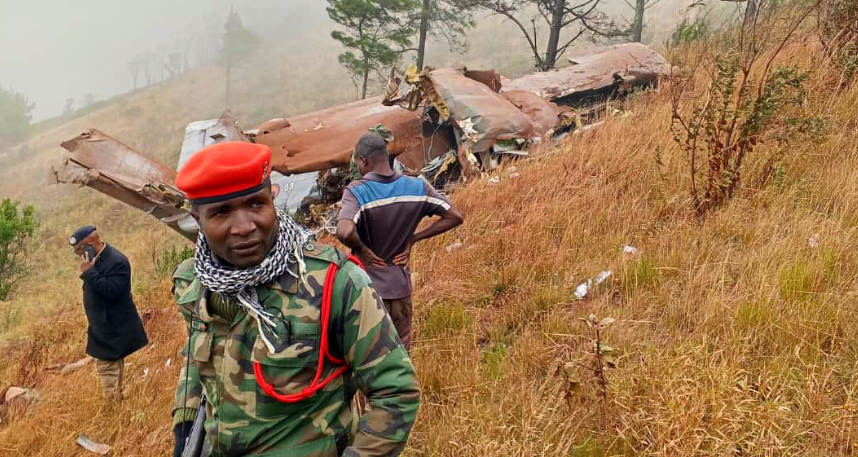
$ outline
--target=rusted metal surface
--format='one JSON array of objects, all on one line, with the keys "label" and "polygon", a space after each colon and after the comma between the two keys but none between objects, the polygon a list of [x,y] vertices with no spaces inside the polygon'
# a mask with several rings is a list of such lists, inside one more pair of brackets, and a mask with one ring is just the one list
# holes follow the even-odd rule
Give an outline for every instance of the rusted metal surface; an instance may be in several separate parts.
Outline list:
[{"label": "rusted metal surface", "polygon": [[557,128],[561,117],[573,110],[567,107],[561,107],[551,102],[548,102],[537,95],[526,91],[508,91],[500,95],[511,103],[531,120],[535,133],[539,136],[543,136],[551,133],[551,131]]},{"label": "rusted metal surface", "polygon": [[181,208],[185,196],[175,188],[176,171],[142,155],[130,147],[97,130],[91,130],[61,144],[71,154],[59,169],[52,168],[50,176],[52,183],[76,184],[89,187],[145,212],[165,223],[188,238],[194,240],[197,234],[183,231],[179,227],[179,220],[189,216],[188,212]]},{"label": "rusted metal surface", "polygon": [[553,71],[534,73],[504,84],[503,91],[512,91],[519,90],[531,92],[549,100],[564,104],[574,105],[576,101],[592,94],[616,91],[626,91],[636,87],[652,84],[660,77],[667,77],[671,75],[671,66],[662,56],[645,45],[638,43],[630,43],[602,48],[590,54],[570,58],[571,66]]},{"label": "rusted metal surface", "polygon": [[[181,169],[192,156],[205,147],[225,141],[250,141],[238,125],[230,112],[226,110],[219,119],[194,122],[186,127],[185,139],[182,148],[177,169]],[[271,175],[272,189],[274,197],[275,205],[291,212],[297,211],[305,197],[313,193],[319,172],[306,173],[290,176],[274,171]],[[260,127],[260,131],[277,131],[288,127],[288,122],[283,119],[278,119],[267,122]],[[182,224],[182,229],[186,231],[198,231],[195,221],[191,219]]]},{"label": "rusted metal surface", "polygon": [[[451,119],[459,128],[464,141],[474,144],[470,149],[477,152],[488,150],[499,140],[514,139],[530,139],[540,136],[539,128],[533,120],[506,98],[493,91],[489,86],[465,76],[461,70],[446,68],[424,72],[420,87],[426,98],[441,114],[442,120]],[[541,102],[547,106],[547,102]]]},{"label": "rusted metal surface", "polygon": [[255,142],[270,146],[273,152],[272,169],[286,175],[320,171],[350,164],[353,148],[358,139],[372,127],[382,124],[392,132],[395,140],[388,146],[392,156],[403,154],[416,155],[427,153],[431,140],[422,136],[421,114],[394,107],[382,106],[380,97],[356,102],[286,119],[289,127],[256,137]]},{"label": "rusted metal surface", "polygon": [[[401,84],[402,80],[392,74],[384,97],[373,98],[285,119],[274,119],[244,133],[228,110],[218,119],[191,123],[187,128],[177,169],[203,147],[223,141],[254,141],[272,148],[272,181],[277,205],[292,210],[325,199],[319,172],[337,169],[333,176],[347,175],[354,146],[361,135],[381,124],[394,136],[388,150],[408,172],[421,173],[455,185],[460,176],[467,178],[498,164],[503,154],[526,155],[529,147],[575,128],[582,128],[588,102],[656,84],[659,78],[670,76],[673,70],[663,57],[640,43],[606,47],[591,54],[571,58],[573,66],[545,73],[537,73],[509,81],[493,70],[435,69],[409,71],[404,78],[411,90]],[[183,194],[174,187],[176,172],[95,129],[62,144],[70,153],[62,167],[50,170],[52,182],[85,185],[150,214],[193,241],[199,228],[184,206]]]}]

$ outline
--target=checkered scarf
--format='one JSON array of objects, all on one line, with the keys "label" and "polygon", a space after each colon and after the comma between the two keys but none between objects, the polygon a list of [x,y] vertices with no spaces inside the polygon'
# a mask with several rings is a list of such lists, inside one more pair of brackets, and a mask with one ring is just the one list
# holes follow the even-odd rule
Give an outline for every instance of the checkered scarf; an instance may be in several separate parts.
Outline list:
[{"label": "checkered scarf", "polygon": [[[314,239],[315,235],[310,231],[300,226],[282,210],[277,208],[278,232],[275,244],[267,256],[259,265],[242,269],[224,265],[216,259],[209,246],[205,236],[200,232],[198,238],[195,259],[196,274],[203,286],[210,291],[221,294],[227,299],[233,300],[252,317],[256,320],[259,332],[270,353],[276,352],[271,340],[276,326],[274,315],[265,310],[258,299],[255,287],[272,282],[287,274],[299,279],[306,284],[306,267],[303,257],[303,247],[309,241]],[[289,270],[289,265],[297,265],[297,271]]]}]

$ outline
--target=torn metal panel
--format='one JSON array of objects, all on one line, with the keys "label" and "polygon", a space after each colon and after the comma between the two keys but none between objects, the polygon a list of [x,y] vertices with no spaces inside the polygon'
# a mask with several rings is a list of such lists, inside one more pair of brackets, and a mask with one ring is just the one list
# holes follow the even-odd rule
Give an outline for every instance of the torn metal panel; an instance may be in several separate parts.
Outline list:
[{"label": "torn metal panel", "polygon": [[511,103],[524,114],[529,117],[533,126],[535,133],[540,136],[550,135],[551,132],[558,127],[558,117],[562,117],[573,111],[570,108],[558,106],[541,98],[537,95],[526,91],[508,91],[500,95]]},{"label": "torn metal panel", "polygon": [[346,166],[350,163],[354,146],[360,137],[374,127],[381,124],[392,132],[395,138],[389,146],[390,155],[397,156],[404,153],[418,154],[429,148],[428,138],[422,138],[421,114],[391,106],[382,106],[382,97],[377,97],[302,115],[287,119],[289,127],[256,137],[255,142],[270,146],[273,152],[272,168],[285,175],[322,171],[331,168]]},{"label": "torn metal panel", "polygon": [[[187,126],[177,168],[179,171],[190,158],[205,147],[225,141],[248,141],[247,137],[241,130],[229,111],[225,111],[219,119],[199,121],[191,123]],[[314,172],[291,176],[287,176],[276,171],[271,173],[272,189],[275,200],[275,205],[293,213],[299,208],[304,198],[316,192],[316,181],[318,173]],[[260,127],[260,131],[276,131],[287,127],[288,123],[283,119],[268,121]],[[181,228],[186,231],[197,231],[198,227],[193,219],[182,221]]]},{"label": "torn metal panel", "polygon": [[493,92],[498,93],[502,90],[502,79],[499,73],[495,70],[469,70],[465,68],[463,70],[465,77],[474,80],[483,84],[490,88]]},{"label": "torn metal panel", "polygon": [[184,231],[179,227],[178,221],[190,215],[183,207],[184,195],[175,188],[176,171],[142,155],[123,143],[97,130],[91,130],[61,144],[71,154],[60,169],[51,169],[51,182],[55,184],[63,183],[87,186],[145,212],[166,223],[172,228],[191,240],[195,240],[197,234]]},{"label": "torn metal panel", "polygon": [[458,125],[466,142],[473,143],[472,151],[485,151],[492,147],[498,140],[511,139],[529,139],[539,136],[538,129],[529,117],[507,99],[497,94],[488,86],[465,76],[461,70],[448,68],[424,72],[421,82],[421,88],[426,97],[441,114],[443,120],[451,119]]},{"label": "torn metal panel", "polygon": [[577,106],[579,102],[593,95],[608,95],[655,83],[659,77],[667,77],[671,75],[672,67],[662,56],[645,45],[638,43],[631,43],[602,48],[592,53],[570,58],[572,66],[547,72],[536,73],[505,83],[503,91],[512,91],[519,90],[531,92],[541,97],[564,105]]}]

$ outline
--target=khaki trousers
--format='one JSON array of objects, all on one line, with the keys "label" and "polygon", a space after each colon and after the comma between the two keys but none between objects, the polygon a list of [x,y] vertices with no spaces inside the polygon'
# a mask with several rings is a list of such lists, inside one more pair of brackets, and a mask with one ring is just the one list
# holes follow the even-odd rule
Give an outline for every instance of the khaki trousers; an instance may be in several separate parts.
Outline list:
[{"label": "khaki trousers", "polygon": [[121,399],[122,395],[122,388],[124,377],[124,359],[113,361],[105,361],[96,359],[96,367],[100,380],[102,392],[104,398],[117,398]]}]

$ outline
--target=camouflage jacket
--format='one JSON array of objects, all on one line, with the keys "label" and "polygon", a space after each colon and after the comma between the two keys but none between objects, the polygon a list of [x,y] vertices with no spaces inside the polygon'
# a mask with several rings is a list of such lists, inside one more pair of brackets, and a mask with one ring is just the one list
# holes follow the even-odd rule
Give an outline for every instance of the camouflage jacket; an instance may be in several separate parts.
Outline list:
[{"label": "camouflage jacket", "polygon": [[[184,351],[190,350],[190,369],[181,371],[173,413],[174,423],[192,420],[203,390],[208,400],[205,428],[215,456],[257,456],[324,457],[341,455],[366,457],[398,455],[404,447],[417,414],[420,398],[419,386],[413,366],[368,276],[336,249],[307,243],[304,251],[309,287],[287,274],[277,282],[256,288],[260,302],[278,317],[276,352],[271,354],[257,334],[256,322],[241,310],[232,322],[211,314],[206,304],[209,296],[195,276],[192,259],[181,264],[174,274],[174,294],[181,311],[189,325],[189,339]],[[254,377],[253,362],[260,362],[265,379],[281,394],[293,394],[308,386],[315,376],[319,353],[321,295],[327,269],[332,261],[342,265],[335,282],[329,326],[329,343],[332,355],[347,362],[349,369],[310,398],[294,404],[282,403],[264,393]],[[358,388],[368,397],[368,410],[358,423],[351,401]],[[338,367],[326,362],[323,380]]]}]

